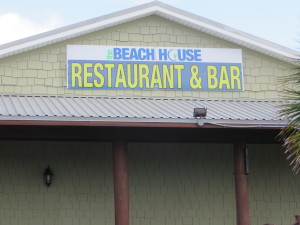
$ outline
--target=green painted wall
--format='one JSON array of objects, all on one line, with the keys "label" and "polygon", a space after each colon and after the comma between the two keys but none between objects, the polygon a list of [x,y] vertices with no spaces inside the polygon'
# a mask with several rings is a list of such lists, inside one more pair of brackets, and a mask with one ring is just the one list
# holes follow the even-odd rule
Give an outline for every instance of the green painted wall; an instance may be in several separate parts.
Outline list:
[{"label": "green painted wall", "polygon": [[[0,142],[0,225],[80,225],[114,225],[114,205],[111,154],[111,144],[80,143],[30,142]],[[49,188],[43,183],[43,175],[44,170],[49,164],[55,175],[53,183]]]},{"label": "green painted wall", "polygon": [[173,91],[107,90],[78,90],[66,89],[66,44],[86,45],[139,46],[185,47],[208,48],[241,48],[240,46],[192,29],[156,16],[150,16],[146,18],[116,26],[66,41],[3,59],[0,59],[0,93],[11,94],[29,94],[38,95],[42,94],[55,95],[59,94],[70,95],[130,96],[163,97],[183,97],[212,98],[267,99],[277,99],[281,97],[280,94],[281,87],[277,82],[278,78],[287,75],[290,71],[291,65],[267,56],[260,54],[243,47],[244,79],[245,92],[241,92]]},{"label": "green painted wall", "polygon": [[130,191],[132,204],[131,211],[132,225],[191,225],[202,224],[206,225],[221,224],[235,224],[235,209],[234,186],[232,155],[232,150],[230,145],[170,144],[132,144],[130,147],[130,165],[131,187]]},{"label": "green painted wall", "polygon": [[250,159],[250,168],[249,182],[250,200],[251,216],[252,224],[263,224],[267,222],[277,225],[291,224],[295,222],[294,215],[300,214],[300,175],[295,175],[291,172],[291,168],[286,158],[280,145],[249,145],[248,147]]},{"label": "green painted wall", "polygon": [[[107,143],[37,142],[24,142],[0,141],[0,224],[11,225],[114,225],[114,208],[111,151],[111,144]],[[232,145],[218,144],[191,144],[129,143],[130,197],[130,225],[177,225],[188,224],[222,225],[235,224],[235,205]],[[261,225],[268,222],[278,225],[283,224],[292,224],[294,213],[299,214],[300,204],[300,180],[292,174],[279,145],[249,145],[250,167],[249,181],[251,224]],[[48,188],[43,183],[42,173],[49,163],[55,174],[53,185]]]}]

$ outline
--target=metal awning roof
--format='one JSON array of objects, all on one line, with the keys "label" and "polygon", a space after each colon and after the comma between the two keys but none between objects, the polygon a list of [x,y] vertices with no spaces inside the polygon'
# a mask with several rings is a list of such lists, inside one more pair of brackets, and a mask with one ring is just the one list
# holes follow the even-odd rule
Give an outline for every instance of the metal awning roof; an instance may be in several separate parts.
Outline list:
[{"label": "metal awning roof", "polygon": [[[83,122],[104,123],[107,127],[116,123],[120,124],[124,123],[128,126],[134,126],[135,123],[142,123],[146,126],[153,123],[160,124],[189,124],[197,125],[203,123],[217,126],[240,127],[282,127],[287,124],[287,120],[278,115],[279,106],[287,103],[287,101],[268,101],[264,100],[260,101],[254,100],[221,100],[199,99],[175,98],[153,98],[131,97],[105,97],[65,96],[44,96],[10,95],[0,95],[0,124],[19,124],[15,121],[46,121],[50,124],[53,122],[70,122],[66,124],[74,122]],[[194,108],[203,108],[207,108],[207,116],[199,122],[199,118],[193,118],[193,112]],[[9,121],[14,121],[14,123],[9,123]]]}]

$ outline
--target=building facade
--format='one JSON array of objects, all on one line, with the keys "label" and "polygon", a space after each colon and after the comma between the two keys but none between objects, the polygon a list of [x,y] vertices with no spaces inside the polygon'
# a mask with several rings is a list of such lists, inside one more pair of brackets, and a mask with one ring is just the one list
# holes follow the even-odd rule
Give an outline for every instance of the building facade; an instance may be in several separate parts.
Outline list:
[{"label": "building facade", "polygon": [[[300,214],[300,179],[292,173],[277,136],[288,121],[278,115],[278,107],[286,102],[282,97],[283,88],[278,80],[292,73],[300,53],[159,2],[154,2],[0,46],[0,224],[10,225],[57,225],[131,224],[135,225],[250,224],[292,224],[295,214]],[[136,69],[137,76],[144,74],[148,67],[139,70],[140,64],[151,65],[152,76],[144,75],[145,85],[132,88],[124,80],[129,68],[112,70],[115,84],[109,87],[109,72],[105,75],[100,75],[101,65],[95,69],[96,64],[84,48],[76,53],[80,59],[73,71],[69,60],[74,60],[67,46],[89,46],[93,48],[109,46],[124,48],[129,48],[201,49],[204,58],[206,48],[216,50],[214,57],[222,57],[222,50],[239,49],[242,61],[239,72],[232,70],[238,63],[233,62],[227,67],[215,66],[218,75],[214,75],[214,69],[208,70],[190,82],[191,87],[202,76],[202,83],[192,90],[179,85],[179,70],[184,78],[186,71],[175,65],[190,65],[188,61],[178,63],[173,57],[158,68],[168,68],[168,72],[153,73],[156,63],[138,62]],[[172,89],[169,81],[169,90],[163,86],[163,76],[170,76],[173,60],[177,79]],[[43,172],[49,164],[54,174],[52,183],[48,188],[43,181]],[[207,115],[193,116],[194,108],[207,109]],[[214,90],[205,87],[205,81],[212,86],[218,83]],[[98,80],[92,80],[92,71],[98,75]],[[130,53],[134,63],[141,60],[135,59],[135,53]],[[191,66],[191,75],[200,73]],[[90,60],[86,66],[80,63],[85,60]],[[73,87],[71,79],[77,76]],[[240,86],[234,77],[240,77]]]}]

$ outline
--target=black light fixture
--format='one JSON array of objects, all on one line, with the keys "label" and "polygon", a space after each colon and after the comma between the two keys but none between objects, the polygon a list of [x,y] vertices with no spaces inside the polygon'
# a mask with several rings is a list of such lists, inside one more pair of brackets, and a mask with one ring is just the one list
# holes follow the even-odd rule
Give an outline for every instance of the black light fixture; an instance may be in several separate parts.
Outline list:
[{"label": "black light fixture", "polygon": [[44,181],[48,188],[52,183],[54,174],[51,170],[49,164],[48,166],[45,170],[43,176],[44,174]]},{"label": "black light fixture", "polygon": [[205,118],[207,114],[207,108],[194,108],[193,117],[198,119],[197,121],[198,125],[202,127],[205,123]]},{"label": "black light fixture", "polygon": [[205,118],[207,114],[207,108],[194,108],[194,111],[193,116],[196,118]]}]

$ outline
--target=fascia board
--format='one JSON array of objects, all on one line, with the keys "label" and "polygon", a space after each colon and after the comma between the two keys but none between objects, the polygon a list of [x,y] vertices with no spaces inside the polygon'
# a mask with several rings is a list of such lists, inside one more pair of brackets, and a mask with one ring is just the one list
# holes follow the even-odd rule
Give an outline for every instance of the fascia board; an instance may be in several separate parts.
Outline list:
[{"label": "fascia board", "polygon": [[[174,11],[170,11],[167,9],[159,8],[157,15],[192,28],[226,40],[262,53],[286,61],[290,62],[294,59],[299,59],[300,55],[300,52],[294,51],[287,48],[283,50],[284,47],[272,43],[251,35],[220,24],[217,25],[217,23],[212,21],[202,20],[194,17],[199,17],[192,14],[187,16],[186,13],[178,13]],[[264,43],[268,42],[268,44]]]},{"label": "fascia board", "polygon": [[127,10],[124,10],[119,13],[114,13],[107,16],[100,17],[99,19],[85,25],[77,24],[80,26],[74,26],[66,27],[66,29],[61,28],[61,32],[52,32],[50,31],[48,36],[43,36],[39,38],[19,43],[0,50],[0,58],[2,58],[31,50],[83,35],[106,28],[145,17],[151,15],[157,15],[192,28],[240,45],[259,52],[290,63],[295,63],[295,59],[299,59],[300,53],[276,44],[264,40],[226,26],[174,7],[159,2],[155,2],[151,4],[147,4]]},{"label": "fascia board", "polygon": [[26,42],[0,50],[0,58],[2,58],[19,53],[25,52],[29,50],[33,50],[34,49],[52,44],[72,38],[73,38],[106,28],[123,23],[127,22],[144,17],[148,16],[153,12],[153,8],[147,8],[142,10],[122,15],[116,16],[109,18],[90,24],[83,26],[77,27],[63,31],[59,33],[51,34],[48,36],[44,37],[34,40]]},{"label": "fascia board", "polygon": [[[174,119],[166,118],[168,119],[160,118],[138,118],[106,117],[68,117],[46,116],[1,116],[0,121],[20,120],[39,121],[68,121],[68,122],[72,121],[76,122],[80,121],[101,122],[127,122],[133,123],[137,122],[142,123],[185,123],[197,124],[201,119],[197,119],[193,118],[189,119],[180,119],[176,118]],[[288,120],[242,120],[220,119],[202,119],[205,124],[217,125],[224,126],[228,125],[229,126],[239,125],[241,128],[243,124],[245,127],[255,125],[264,127],[265,126],[280,126],[284,127],[288,124]]]}]

